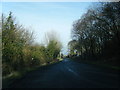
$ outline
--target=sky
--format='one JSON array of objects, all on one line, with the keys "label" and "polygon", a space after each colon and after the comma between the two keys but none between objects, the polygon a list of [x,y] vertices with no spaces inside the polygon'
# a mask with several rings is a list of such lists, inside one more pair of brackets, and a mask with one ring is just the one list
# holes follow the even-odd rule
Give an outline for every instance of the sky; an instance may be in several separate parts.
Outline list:
[{"label": "sky", "polygon": [[67,45],[68,43],[71,39],[71,34],[72,26],[74,21],[80,19],[80,18],[87,10],[90,7],[91,3],[92,2],[3,2],[2,5],[2,12],[6,15],[8,15],[10,11],[12,11],[14,16],[15,18],[16,16],[16,21],[21,24],[25,27],[29,29],[29,30],[34,32],[35,42],[38,43],[43,43],[44,45],[45,37],[45,33],[52,31],[55,31],[58,38],[62,43],[63,46],[62,53],[66,55],[67,53]]}]

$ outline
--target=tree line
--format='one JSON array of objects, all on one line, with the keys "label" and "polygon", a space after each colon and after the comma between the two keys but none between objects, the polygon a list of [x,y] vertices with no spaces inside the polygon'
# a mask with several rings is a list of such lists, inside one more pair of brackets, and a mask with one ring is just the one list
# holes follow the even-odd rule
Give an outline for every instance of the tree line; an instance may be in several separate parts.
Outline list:
[{"label": "tree line", "polygon": [[8,16],[5,16],[3,13],[1,18],[2,22],[1,26],[2,32],[2,70],[3,76],[7,75],[12,73],[12,72],[25,70],[26,68],[30,68],[42,65],[43,64],[49,64],[51,62],[56,62],[56,60],[58,57],[62,47],[61,42],[54,36],[49,33],[47,35],[47,43],[46,45],[38,44],[34,44],[34,40],[33,36],[34,36],[33,32],[30,32],[30,29],[25,28],[24,26],[17,23],[11,11]]},{"label": "tree line", "polygon": [[69,51],[70,49],[69,55],[77,55],[81,56],[82,59],[88,59],[92,58],[92,60],[96,60],[103,57],[105,58],[109,58],[116,57],[118,61],[120,53],[120,2],[102,2],[104,3],[99,3],[99,5],[94,8],[92,8],[88,9],[86,13],[82,15],[83,16],[79,19],[75,21],[74,21],[73,25],[72,34],[72,40],[68,43]]}]

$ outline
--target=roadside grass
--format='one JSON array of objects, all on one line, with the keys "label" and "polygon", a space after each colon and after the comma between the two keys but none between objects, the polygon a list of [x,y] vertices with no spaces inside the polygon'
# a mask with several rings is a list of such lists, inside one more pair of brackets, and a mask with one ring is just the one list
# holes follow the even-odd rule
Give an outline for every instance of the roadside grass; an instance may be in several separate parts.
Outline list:
[{"label": "roadside grass", "polygon": [[30,72],[31,72],[38,69],[38,68],[51,65],[59,62],[60,60],[61,62],[61,58],[59,61],[55,61],[51,62],[48,64],[45,63],[39,66],[37,66],[30,68],[24,68],[24,70],[19,71],[15,71],[10,74],[6,76],[2,76],[2,88],[11,88],[11,85],[17,81],[18,81],[22,78],[27,74]]},{"label": "roadside grass", "polygon": [[56,58],[60,61],[62,61],[64,59],[60,57]]},{"label": "roadside grass", "polygon": [[79,58],[81,57],[73,57],[70,59],[80,63],[82,62],[83,63],[90,64],[102,67],[113,69],[119,71],[120,71],[120,66],[118,65],[120,64],[117,59],[116,61],[116,58],[111,58],[108,63],[108,60],[104,59],[96,60],[97,61],[93,60],[83,60]]},{"label": "roadside grass", "polygon": [[36,66],[38,67],[30,68],[24,68],[24,70],[19,71],[15,71],[10,74],[6,76],[3,76],[2,79],[2,87],[5,88],[9,88],[11,85],[13,83],[25,76],[26,74],[34,70],[35,70],[41,66]]}]

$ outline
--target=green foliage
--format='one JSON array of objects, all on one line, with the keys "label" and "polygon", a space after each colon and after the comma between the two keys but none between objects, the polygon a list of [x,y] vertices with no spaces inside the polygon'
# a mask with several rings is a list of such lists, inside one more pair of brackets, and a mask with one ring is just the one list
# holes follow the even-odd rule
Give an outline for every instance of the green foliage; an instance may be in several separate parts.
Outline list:
[{"label": "green foliage", "polygon": [[57,43],[59,43],[53,40],[52,41],[51,40],[47,46],[47,48],[48,54],[51,60],[52,60],[56,59],[58,55],[60,52],[60,48],[59,48]]},{"label": "green foliage", "polygon": [[47,35],[47,42],[46,49],[46,53],[49,58],[48,60],[47,58],[47,61],[48,63],[52,61],[56,61],[58,56],[59,56],[62,46],[60,41],[58,39],[55,33],[57,32],[48,32]]},{"label": "green foliage", "polygon": [[[22,65],[22,56],[23,52],[22,54],[22,49],[26,44],[25,42],[21,42],[24,40],[20,37],[23,35],[21,35],[22,33],[20,31],[21,27],[18,27],[17,23],[16,25],[12,16],[12,15],[11,11],[9,15],[6,19],[3,15],[2,18],[2,55],[3,53],[2,57],[3,61],[2,59],[3,65],[3,75],[5,70],[5,72],[5,73],[9,73],[13,71],[11,70],[17,70],[21,68],[20,65]],[[9,71],[6,72],[5,69],[6,71],[7,67]]]},{"label": "green foliage", "polygon": [[77,41],[75,40],[73,40],[68,43],[68,48],[70,51],[70,55],[74,55],[76,50],[77,50],[77,46],[76,48],[77,44]]},{"label": "green foliage", "polygon": [[20,25],[16,23],[14,18],[12,14],[12,12],[11,11],[8,17],[4,17],[6,16],[2,15],[2,60],[3,76],[6,75],[7,75],[13,72],[18,71],[18,72],[21,71],[25,70],[27,68],[31,68],[37,66],[39,66],[48,62],[48,61],[51,62],[56,59],[58,54],[59,54],[61,48],[60,47],[58,44],[58,41],[55,40],[53,36],[52,38],[46,47],[42,45],[34,45],[33,40],[33,33],[31,33],[21,25]]}]

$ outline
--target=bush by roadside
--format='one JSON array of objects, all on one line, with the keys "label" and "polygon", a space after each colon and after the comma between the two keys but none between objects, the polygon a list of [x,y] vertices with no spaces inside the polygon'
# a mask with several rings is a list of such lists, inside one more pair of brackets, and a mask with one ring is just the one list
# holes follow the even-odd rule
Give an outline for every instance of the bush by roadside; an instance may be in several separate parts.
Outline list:
[{"label": "bush by roadside", "polygon": [[3,87],[8,87],[16,80],[22,77],[27,73],[35,69],[44,65],[49,65],[57,62],[60,60],[56,60],[59,56],[62,46],[60,41],[54,36],[56,35],[52,35],[50,31],[48,34],[48,39],[46,45],[42,44],[37,44],[34,42],[33,33],[31,29],[28,29],[24,27],[24,26],[17,23],[16,22],[12,13],[11,11],[8,16],[5,16],[3,13],[2,16],[0,19],[2,20],[2,26],[0,24],[0,27],[2,27],[2,74]]}]

